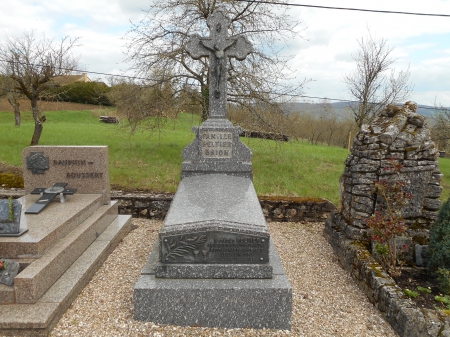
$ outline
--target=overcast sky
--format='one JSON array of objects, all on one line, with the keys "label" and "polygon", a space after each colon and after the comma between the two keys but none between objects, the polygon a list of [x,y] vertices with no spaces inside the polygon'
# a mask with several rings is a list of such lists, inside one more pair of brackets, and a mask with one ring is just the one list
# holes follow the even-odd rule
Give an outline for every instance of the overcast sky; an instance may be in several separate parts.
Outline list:
[{"label": "overcast sky", "polygon": [[[297,72],[299,79],[308,78],[312,79],[305,89],[305,95],[342,99],[352,99],[342,80],[344,76],[353,70],[355,66],[352,56],[357,50],[357,39],[367,34],[367,26],[375,38],[385,38],[389,40],[389,45],[395,48],[393,55],[397,58],[396,69],[405,69],[410,65],[411,81],[415,86],[411,100],[423,105],[433,105],[435,100],[445,106],[450,106],[450,17],[432,17],[409,15],[368,13],[352,11],[291,7],[290,13],[298,18],[302,23],[304,39],[291,41],[288,54],[295,55],[291,65]],[[45,33],[47,37],[78,36],[82,45],[75,50],[81,56],[80,63],[87,71],[121,74],[130,66],[123,62],[124,37],[131,26],[130,21],[137,22],[144,16],[142,9],[148,8],[148,0],[0,0],[0,43],[6,35],[20,34],[25,30],[34,29],[38,35]],[[372,1],[340,0],[289,0],[290,3],[397,11],[442,14],[450,14],[450,0],[382,0]],[[88,75],[93,80],[96,75]]]}]

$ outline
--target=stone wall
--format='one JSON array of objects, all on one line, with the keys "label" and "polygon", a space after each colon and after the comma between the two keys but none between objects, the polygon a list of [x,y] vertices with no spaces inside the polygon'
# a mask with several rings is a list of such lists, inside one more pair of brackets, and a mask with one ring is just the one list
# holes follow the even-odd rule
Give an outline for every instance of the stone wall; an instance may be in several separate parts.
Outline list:
[{"label": "stone wall", "polygon": [[332,224],[342,224],[343,220],[338,212],[333,212],[331,217],[327,219],[324,231],[324,235],[333,248],[338,258],[340,263],[350,274],[358,286],[365,294],[369,300],[384,316],[398,334],[402,337],[432,337],[445,336],[450,337],[450,317],[445,315],[440,316],[438,311],[426,309],[419,309],[414,302],[405,295],[400,287],[396,285],[395,281],[385,272],[381,266],[372,256],[364,244],[360,242],[350,239],[342,232],[340,227]]},{"label": "stone wall", "polygon": [[[367,228],[365,220],[372,215],[381,202],[381,198],[374,192],[375,182],[381,180],[400,180],[406,183],[405,192],[409,192],[413,197],[402,211],[408,227],[406,235],[412,238],[414,243],[425,244],[428,240],[428,230],[436,218],[440,205],[439,197],[441,193],[440,181],[442,177],[438,165],[438,152],[431,138],[423,116],[416,114],[417,104],[408,101],[403,107],[389,106],[377,117],[371,125],[363,125],[360,131],[355,138],[351,153],[346,160],[344,173],[341,178],[341,193],[340,212],[345,224],[345,233],[349,238],[368,241]],[[401,169],[396,173],[392,164],[401,165]]]},{"label": "stone wall", "polygon": [[[284,197],[259,197],[260,203],[267,221],[293,222],[308,221],[323,221],[330,216],[332,211],[336,210],[336,206],[326,199],[316,198]],[[111,200],[119,200],[119,214],[129,214],[135,217],[158,219],[164,219],[168,211],[174,194],[127,193],[120,191],[112,191]],[[0,189],[0,199],[4,199],[10,196],[18,198],[24,195],[24,189]]]},{"label": "stone wall", "polygon": [[[318,198],[277,197],[263,197],[258,198],[267,221],[295,222],[304,221],[324,221],[336,208],[329,200]],[[173,198],[173,194],[130,194],[117,192],[113,192],[112,199],[119,201],[119,213],[124,214],[130,214],[136,217],[164,219]]]}]

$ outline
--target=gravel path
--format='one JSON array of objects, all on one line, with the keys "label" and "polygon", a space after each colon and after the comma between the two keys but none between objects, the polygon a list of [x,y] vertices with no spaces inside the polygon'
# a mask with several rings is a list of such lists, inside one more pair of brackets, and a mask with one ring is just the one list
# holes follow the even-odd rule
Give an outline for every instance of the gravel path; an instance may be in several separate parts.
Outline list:
[{"label": "gravel path", "polygon": [[181,327],[133,321],[133,291],[134,285],[156,239],[162,222],[142,219],[133,219],[133,223],[136,227],[113,252],[61,319],[50,336],[215,336],[325,336],[360,337],[398,336],[353,282],[349,274],[340,267],[331,247],[322,236],[323,223],[269,223],[270,231],[293,289],[293,306],[292,331],[241,329],[226,329]]}]

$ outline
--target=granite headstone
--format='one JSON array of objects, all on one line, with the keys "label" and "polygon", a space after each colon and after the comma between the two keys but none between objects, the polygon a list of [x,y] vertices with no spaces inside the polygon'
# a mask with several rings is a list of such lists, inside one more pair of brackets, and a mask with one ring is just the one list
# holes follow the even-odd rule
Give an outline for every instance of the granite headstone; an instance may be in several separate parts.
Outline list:
[{"label": "granite headstone", "polygon": [[24,182],[25,193],[29,193],[36,188],[49,187],[58,182],[66,182],[70,188],[77,189],[77,194],[103,194],[103,204],[108,204],[110,200],[109,165],[108,158],[108,146],[32,146],[24,149],[22,154]]},{"label": "granite headstone", "polygon": [[236,328],[250,327],[257,328],[290,329],[292,309],[292,290],[274,246],[258,199],[252,181],[251,150],[238,139],[242,130],[226,119],[227,95],[227,58],[234,57],[242,61],[252,50],[251,42],[241,36],[227,37],[230,19],[217,9],[207,20],[211,35],[207,39],[193,34],[184,49],[194,58],[209,57],[210,62],[209,93],[209,118],[199,127],[192,128],[196,135],[195,140],[183,150],[182,179],[160,232],[159,237],[135,287],[135,319],[168,324]]}]

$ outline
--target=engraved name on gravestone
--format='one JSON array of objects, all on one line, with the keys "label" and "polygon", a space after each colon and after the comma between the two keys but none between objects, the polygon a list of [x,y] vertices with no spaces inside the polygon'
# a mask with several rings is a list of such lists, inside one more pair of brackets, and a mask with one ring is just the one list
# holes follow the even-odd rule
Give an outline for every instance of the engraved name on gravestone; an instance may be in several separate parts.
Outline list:
[{"label": "engraved name on gravestone", "polygon": [[22,155],[25,193],[30,193],[37,188],[49,187],[58,182],[66,182],[70,188],[76,189],[78,194],[103,194],[103,204],[109,203],[110,199],[109,167],[108,150],[107,146],[32,146],[24,149]]},{"label": "engraved name on gravestone", "polygon": [[220,132],[208,130],[202,130],[201,135],[202,143],[201,141],[202,149],[202,156],[205,158],[231,158],[232,154],[233,142],[233,132]]},{"label": "engraved name on gravestone", "polygon": [[213,231],[209,232],[202,232],[188,235],[164,236],[161,248],[161,261],[165,263],[216,263],[221,264],[225,263],[230,264],[263,264],[268,262],[269,246],[269,238],[235,233],[229,233],[218,231]]}]

